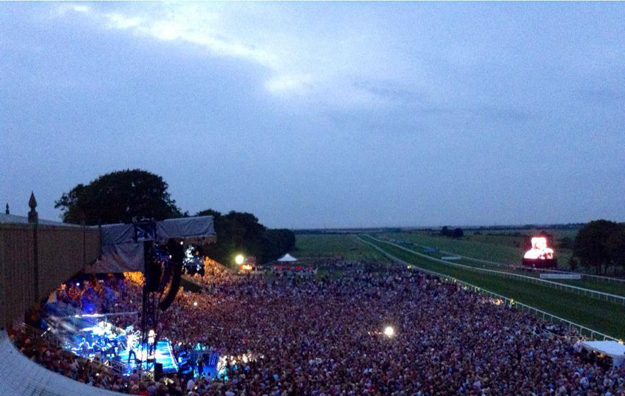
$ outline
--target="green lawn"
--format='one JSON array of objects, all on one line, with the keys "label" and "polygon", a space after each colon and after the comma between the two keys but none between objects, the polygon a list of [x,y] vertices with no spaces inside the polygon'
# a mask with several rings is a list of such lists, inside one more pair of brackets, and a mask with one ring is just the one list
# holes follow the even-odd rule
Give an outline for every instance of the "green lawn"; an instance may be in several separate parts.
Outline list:
[{"label": "green lawn", "polygon": [[[414,233],[389,233],[380,235],[389,238],[408,241],[420,245],[429,246],[460,255],[478,259],[491,261],[504,264],[513,264],[520,265],[524,254],[523,243],[523,237],[513,237],[481,235],[468,235],[459,239],[431,235],[423,232],[418,232]],[[556,251],[560,267],[565,269],[569,268],[567,264],[571,254],[570,251]]]},{"label": "green lawn", "polygon": [[324,256],[332,256],[340,254],[347,260],[362,260],[367,261],[390,262],[387,258],[371,247],[365,244],[353,235],[345,234],[337,234],[327,235],[313,234],[296,235],[296,249],[289,253],[298,258],[313,258]]},{"label": "green lawn", "polygon": [[601,301],[574,293],[555,289],[550,287],[517,280],[508,279],[494,275],[488,275],[434,262],[383,242],[379,242],[371,238],[363,237],[368,241],[400,259],[422,268],[444,274],[496,293],[512,298],[518,301],[612,336],[621,338],[625,338],[625,307],[618,304]]},{"label": "green lawn", "polygon": [[[426,234],[393,233],[380,235],[383,237],[415,243],[404,247],[423,253],[420,244],[455,253],[463,257],[461,260],[453,262],[465,265],[536,277],[540,276],[540,272],[512,268],[468,259],[468,257],[504,264],[503,257],[516,257],[516,264],[521,264],[518,257],[522,257],[522,250],[506,246],[502,246],[465,239],[456,240],[444,237],[430,236]],[[553,280],[553,281],[613,294],[625,296],[625,283],[606,282],[589,278],[585,278],[581,280]],[[440,258],[449,254],[438,252],[424,253],[435,258]],[[508,260],[511,265],[515,263]]]}]

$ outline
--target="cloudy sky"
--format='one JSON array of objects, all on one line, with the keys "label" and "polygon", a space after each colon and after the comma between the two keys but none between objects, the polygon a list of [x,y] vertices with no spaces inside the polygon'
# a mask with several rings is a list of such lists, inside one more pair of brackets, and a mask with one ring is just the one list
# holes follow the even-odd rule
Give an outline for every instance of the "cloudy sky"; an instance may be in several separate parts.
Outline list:
[{"label": "cloudy sky", "polygon": [[600,218],[625,220],[625,3],[1,3],[0,8],[0,203],[8,202],[15,214],[26,214],[29,192],[34,189],[42,218],[59,219],[53,202],[75,185],[116,169],[142,168],[163,176],[179,206],[192,213],[207,208],[253,212],[269,227],[411,226],[580,222]]}]

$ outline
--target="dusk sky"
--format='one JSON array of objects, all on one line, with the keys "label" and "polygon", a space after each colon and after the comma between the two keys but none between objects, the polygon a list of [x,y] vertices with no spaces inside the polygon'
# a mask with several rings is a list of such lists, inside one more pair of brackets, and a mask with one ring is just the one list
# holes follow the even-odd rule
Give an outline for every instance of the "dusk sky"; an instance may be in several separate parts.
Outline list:
[{"label": "dusk sky", "polygon": [[78,183],[87,183],[105,172],[139,167],[163,176],[176,203],[191,214],[207,208],[253,212],[265,226],[297,228],[330,227],[470,225],[583,222],[601,218],[625,222],[625,3],[349,3],[0,3],[0,204],[10,203],[13,214],[25,215],[31,189],[36,193],[41,218],[59,220],[54,201]]}]

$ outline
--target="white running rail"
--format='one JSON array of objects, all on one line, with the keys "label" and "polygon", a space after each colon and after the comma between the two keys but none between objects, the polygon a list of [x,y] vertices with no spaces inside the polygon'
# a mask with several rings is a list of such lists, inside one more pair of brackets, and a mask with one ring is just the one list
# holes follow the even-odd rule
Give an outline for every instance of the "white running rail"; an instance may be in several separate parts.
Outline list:
[{"label": "white running rail", "polygon": [[507,305],[530,313],[547,321],[566,324],[571,329],[576,329],[580,335],[585,336],[592,340],[602,340],[621,341],[613,337],[600,332],[544,311],[526,304],[514,301],[514,300],[504,296],[479,287],[444,274],[418,267],[400,259],[385,251],[381,248],[357,236],[361,241],[377,250],[391,259],[404,265],[409,265],[416,270],[440,277],[448,281],[461,284],[477,292],[482,293],[501,300]]},{"label": "white running rail", "polygon": [[472,271],[492,274],[506,278],[517,279],[524,281],[547,286],[562,290],[571,291],[582,295],[601,300],[615,302],[619,304],[625,305],[625,296],[617,295],[580,287],[529,276],[494,270],[471,266],[463,264],[454,263],[436,258],[407,248],[392,242],[384,241],[374,237],[368,236],[378,242],[391,245],[415,255],[437,262],[442,263],[446,265],[458,267]]}]

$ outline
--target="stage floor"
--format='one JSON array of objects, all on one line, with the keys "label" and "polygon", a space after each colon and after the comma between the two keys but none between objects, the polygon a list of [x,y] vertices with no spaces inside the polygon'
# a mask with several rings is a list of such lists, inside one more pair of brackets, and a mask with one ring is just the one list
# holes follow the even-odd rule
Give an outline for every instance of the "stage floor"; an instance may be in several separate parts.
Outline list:
[{"label": "stage floor", "polygon": [[[163,373],[174,373],[178,371],[178,366],[172,349],[171,344],[168,340],[159,340],[156,345],[155,362],[163,364]],[[129,355],[128,350],[125,349],[119,352],[119,356],[121,360],[126,366],[128,371],[123,374],[131,374],[133,370],[140,368],[133,358],[129,360]],[[138,347],[136,351],[138,359],[144,360],[147,355],[146,347],[143,345]],[[148,367],[143,368],[149,370],[153,369],[153,364],[151,361]]]}]

